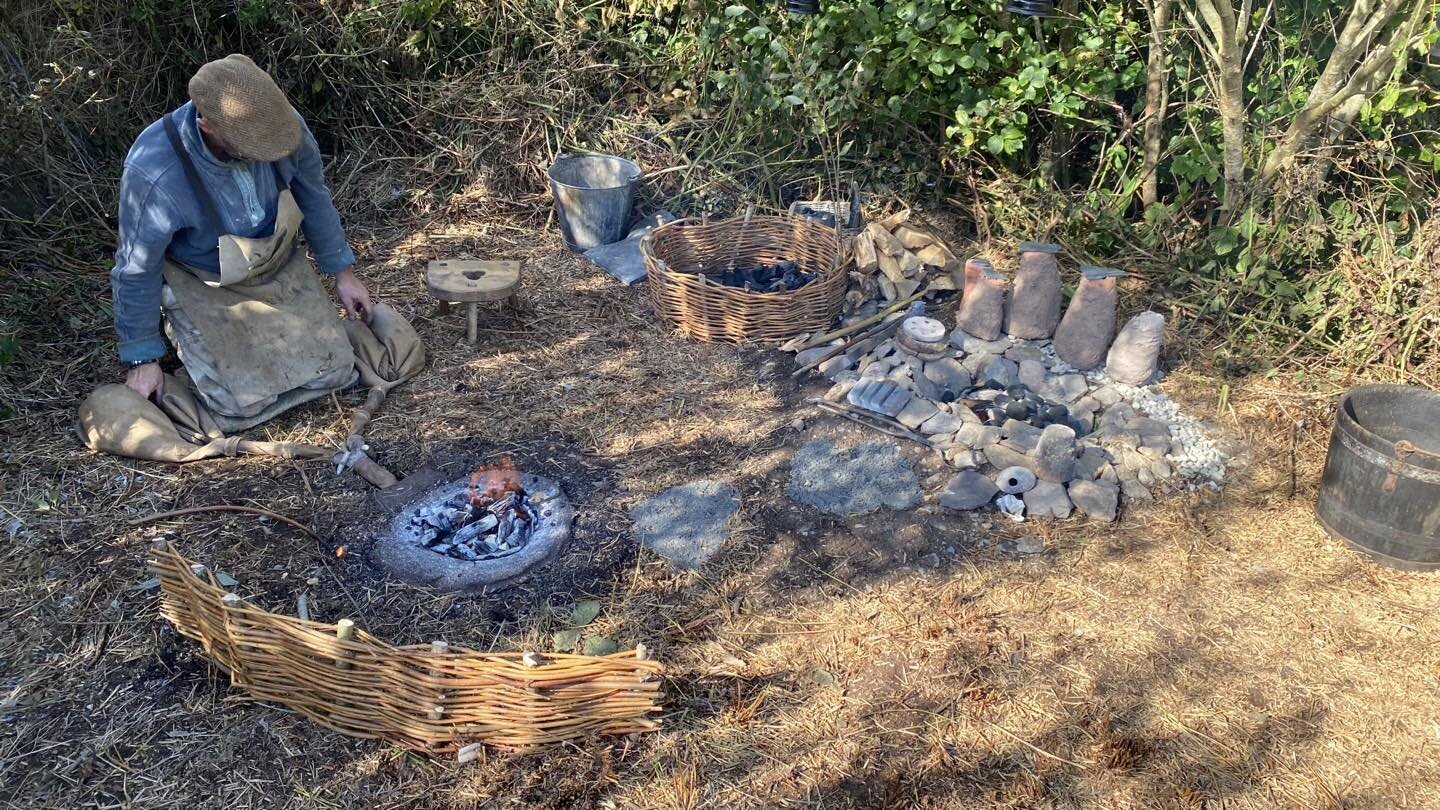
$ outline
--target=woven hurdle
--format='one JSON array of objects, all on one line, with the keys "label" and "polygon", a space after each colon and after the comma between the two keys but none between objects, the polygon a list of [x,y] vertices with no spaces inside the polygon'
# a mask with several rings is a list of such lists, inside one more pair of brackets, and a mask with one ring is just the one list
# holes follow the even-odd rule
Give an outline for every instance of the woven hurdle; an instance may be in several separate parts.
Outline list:
[{"label": "woven hurdle", "polygon": [[387,740],[417,751],[435,754],[458,753],[462,761],[476,757],[479,742],[507,750],[522,750],[594,734],[615,735],[658,730],[660,662],[644,659],[642,650],[605,656],[483,652],[437,642],[427,645],[393,646],[362,631],[347,619],[333,625],[279,615],[254,606],[222,588],[208,569],[183,557],[171,544],[160,541],[152,549],[150,568],[162,585],[162,614],[183,635],[195,640],[251,699],[284,705],[328,728],[353,737]]}]

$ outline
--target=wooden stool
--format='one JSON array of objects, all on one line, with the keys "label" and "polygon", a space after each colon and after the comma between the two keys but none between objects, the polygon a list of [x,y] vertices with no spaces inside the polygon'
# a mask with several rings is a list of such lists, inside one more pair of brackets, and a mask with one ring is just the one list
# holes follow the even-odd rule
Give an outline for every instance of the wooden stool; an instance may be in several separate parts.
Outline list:
[{"label": "wooden stool", "polygon": [[505,301],[514,309],[518,309],[518,292],[521,266],[519,261],[455,260],[438,260],[428,263],[426,278],[429,293],[440,302],[440,313],[448,313],[450,302],[467,303],[467,341],[473,345],[477,340],[478,324],[478,301]]}]

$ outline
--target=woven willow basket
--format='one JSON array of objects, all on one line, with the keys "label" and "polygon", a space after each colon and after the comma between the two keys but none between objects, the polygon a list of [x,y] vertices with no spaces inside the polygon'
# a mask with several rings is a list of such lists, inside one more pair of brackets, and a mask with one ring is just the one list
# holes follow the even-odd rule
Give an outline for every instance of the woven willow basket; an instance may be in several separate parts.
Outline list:
[{"label": "woven willow basket", "polygon": [[[657,311],[686,335],[704,342],[776,342],[829,326],[841,310],[851,257],[847,243],[837,244],[836,231],[806,217],[757,216],[706,223],[684,219],[659,227],[642,239],[641,248],[647,270],[649,291]],[[700,275],[784,261],[793,259],[803,271],[819,274],[817,279],[795,291],[759,294],[711,282]]]}]

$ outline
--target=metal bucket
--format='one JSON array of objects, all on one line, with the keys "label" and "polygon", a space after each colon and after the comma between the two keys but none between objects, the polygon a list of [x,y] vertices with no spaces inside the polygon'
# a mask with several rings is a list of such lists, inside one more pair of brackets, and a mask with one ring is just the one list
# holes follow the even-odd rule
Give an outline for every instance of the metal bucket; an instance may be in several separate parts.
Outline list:
[{"label": "metal bucket", "polygon": [[570,249],[579,252],[619,241],[625,237],[630,219],[634,195],[641,173],[640,167],[628,160],[603,154],[561,154],[547,171],[563,240]]},{"label": "metal bucket", "polygon": [[1440,569],[1440,393],[1403,385],[1368,385],[1349,391],[1340,402],[1326,461],[1317,504],[1317,517],[1328,532],[1382,563],[1405,570],[1425,571]]},{"label": "metal bucket", "polygon": [[1053,0],[1011,0],[1006,6],[1007,12],[1030,17],[1046,17],[1051,16],[1053,9]]}]

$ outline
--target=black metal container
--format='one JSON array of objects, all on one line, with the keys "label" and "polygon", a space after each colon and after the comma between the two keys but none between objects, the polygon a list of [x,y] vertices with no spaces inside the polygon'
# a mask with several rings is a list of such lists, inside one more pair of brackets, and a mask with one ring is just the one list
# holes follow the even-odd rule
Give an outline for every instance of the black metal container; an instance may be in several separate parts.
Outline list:
[{"label": "black metal container", "polygon": [[1316,507],[1320,523],[1331,534],[1384,564],[1405,570],[1424,571],[1440,569],[1440,393],[1404,385],[1368,385],[1348,391],[1339,404]]}]

